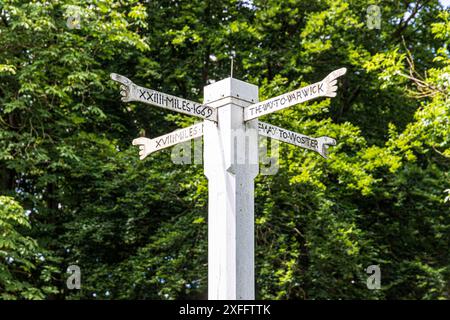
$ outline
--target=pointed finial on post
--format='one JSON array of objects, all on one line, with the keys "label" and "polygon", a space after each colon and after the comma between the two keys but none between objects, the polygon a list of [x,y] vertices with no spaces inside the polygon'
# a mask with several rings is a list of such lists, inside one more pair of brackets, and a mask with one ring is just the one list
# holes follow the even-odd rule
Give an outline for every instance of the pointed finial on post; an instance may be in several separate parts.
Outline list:
[{"label": "pointed finial on post", "polygon": [[234,58],[232,55],[231,60],[231,66],[230,77],[233,78],[233,66]]},{"label": "pointed finial on post", "polygon": [[230,55],[231,60],[230,77],[233,78],[234,60],[235,56],[236,56],[236,52],[233,50],[231,50]]}]

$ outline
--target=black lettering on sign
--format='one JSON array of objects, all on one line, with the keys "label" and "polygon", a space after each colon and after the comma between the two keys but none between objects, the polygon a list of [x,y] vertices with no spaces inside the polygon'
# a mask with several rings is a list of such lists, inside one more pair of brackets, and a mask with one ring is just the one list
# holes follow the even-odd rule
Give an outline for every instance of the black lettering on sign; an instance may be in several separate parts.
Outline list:
[{"label": "black lettering on sign", "polygon": [[309,138],[305,137],[302,137],[301,140],[301,144],[303,144],[307,146],[308,146],[309,142],[308,144],[309,140]]},{"label": "black lettering on sign", "polygon": [[167,94],[141,87],[137,87],[136,91],[133,92],[133,99],[137,101],[141,101],[148,102],[157,106],[189,114],[200,116],[204,118],[210,119],[214,114],[214,110],[210,107],[173,96]]},{"label": "black lettering on sign", "polygon": [[292,101],[296,100],[296,98],[295,93],[291,93],[293,94],[288,94],[287,97],[288,102],[290,103]]},{"label": "black lettering on sign", "polygon": [[267,126],[260,122],[258,122],[258,129],[264,131],[262,132],[268,133],[268,131]]},{"label": "black lettering on sign", "polygon": [[323,88],[321,87],[323,87],[323,83],[321,82],[318,86],[318,91],[320,92],[324,92]]},{"label": "black lettering on sign", "polygon": [[140,93],[139,99],[143,99],[147,101],[154,101],[152,100],[153,96],[153,92],[151,95],[147,90],[139,89]]},{"label": "black lettering on sign", "polygon": [[162,145],[167,145],[170,140],[169,141],[170,137],[171,136],[167,136],[164,140],[164,144]]},{"label": "black lettering on sign", "polygon": [[170,107],[175,108],[174,101],[176,100],[173,98],[166,97],[166,106],[169,106],[170,103]]},{"label": "black lettering on sign", "polygon": [[201,115],[202,116],[206,118],[208,118],[212,115],[213,111],[210,107],[202,105],[196,105],[198,106],[194,106],[194,110],[195,114]]},{"label": "black lettering on sign", "polygon": [[182,131],[177,132],[173,135],[173,139],[172,143],[175,143],[183,138],[184,134],[184,130]]},{"label": "black lettering on sign", "polygon": [[309,91],[309,87],[306,87],[306,88],[302,90],[303,96],[306,97],[308,96]]},{"label": "black lettering on sign", "polygon": [[269,127],[268,132],[270,132],[268,133],[273,132],[274,135],[278,133],[276,132],[280,130],[279,129],[275,127]]}]

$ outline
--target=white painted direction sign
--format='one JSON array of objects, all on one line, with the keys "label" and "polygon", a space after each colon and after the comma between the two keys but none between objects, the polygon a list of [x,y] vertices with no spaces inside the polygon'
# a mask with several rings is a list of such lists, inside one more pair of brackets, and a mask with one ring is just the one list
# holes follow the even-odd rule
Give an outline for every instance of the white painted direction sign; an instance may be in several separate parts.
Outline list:
[{"label": "white painted direction sign", "polygon": [[[313,138],[256,120],[248,121],[273,112],[319,97],[335,97],[337,88],[337,78],[346,73],[346,67],[332,72],[321,81],[313,84],[256,104],[251,104],[258,99],[258,87],[233,78],[227,78],[204,87],[205,96],[209,97],[208,103],[214,103],[214,108],[153,90],[138,86],[126,77],[113,73],[110,78],[120,83],[122,102],[137,101],[217,122],[206,121],[153,139],[142,137],[133,140],[133,145],[138,145],[140,149],[139,155],[141,160],[153,152],[204,135],[204,172],[208,179],[208,299],[242,299],[247,300],[255,298],[254,274],[254,179],[258,172],[257,132],[254,130],[258,122],[258,134],[312,150],[327,158],[327,149],[329,145],[336,145],[336,141],[328,137]],[[250,138],[239,144],[233,137],[234,132],[241,132]],[[244,164],[240,164],[234,159],[246,159]]]},{"label": "white painted direction sign", "polygon": [[261,116],[270,113],[301,103],[320,97],[335,97],[337,88],[337,78],[345,74],[347,70],[345,67],[332,72],[321,81],[299,89],[281,95],[249,106],[244,109],[244,120],[247,121]]},{"label": "white painted direction sign", "polygon": [[133,140],[132,145],[139,145],[140,150],[139,155],[141,161],[150,154],[154,152],[174,145],[183,142],[199,137],[203,136],[203,122],[191,126],[186,128],[176,130],[168,134],[155,138],[151,139],[143,137],[137,138]]},{"label": "white painted direction sign", "polygon": [[111,79],[122,84],[120,87],[121,89],[122,101],[126,102],[137,101],[186,114],[195,116],[209,120],[217,121],[217,109],[195,102],[157,91],[136,85],[129,79],[121,75],[115,73],[111,73]]},{"label": "white painted direction sign", "polygon": [[328,145],[336,145],[336,140],[325,136],[317,138],[314,138],[304,135],[285,129],[266,123],[258,121],[258,130],[260,135],[266,136],[272,138],[291,144],[315,151],[319,153],[322,157],[327,158],[327,151]]}]

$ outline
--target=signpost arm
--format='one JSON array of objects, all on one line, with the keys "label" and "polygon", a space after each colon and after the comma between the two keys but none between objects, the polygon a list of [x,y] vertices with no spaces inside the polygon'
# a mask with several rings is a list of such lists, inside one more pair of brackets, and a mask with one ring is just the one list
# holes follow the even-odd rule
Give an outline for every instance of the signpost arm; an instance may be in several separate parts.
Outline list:
[{"label": "signpost arm", "polygon": [[284,109],[297,104],[321,97],[335,97],[337,89],[337,78],[345,74],[347,70],[346,68],[341,68],[332,72],[321,81],[293,91],[289,92],[249,106],[245,108],[244,119],[246,121],[256,118],[263,115]]},{"label": "signpost arm", "polygon": [[168,134],[152,139],[141,137],[134,139],[132,143],[134,145],[138,145],[140,149],[139,155],[141,160],[142,160],[155,151],[170,147],[179,143],[187,141],[199,137],[203,135],[203,122],[185,128],[176,130]]},{"label": "signpost arm", "polygon": [[208,106],[189,100],[164,93],[151,89],[139,86],[135,84],[129,79],[124,76],[115,73],[111,73],[111,79],[121,84],[120,86],[121,100],[124,102],[136,101],[141,102],[162,108],[210,120],[216,121],[217,117],[216,111]]},{"label": "signpost arm", "polygon": [[226,299],[235,300],[251,300],[255,298],[254,268],[254,179],[258,173],[258,138],[257,119],[244,123],[243,114],[243,108],[258,101],[258,87],[233,78],[228,78],[204,87],[204,103],[218,110],[218,124],[211,121],[204,121],[204,168],[208,181],[209,202],[208,207],[208,296],[210,300]]},{"label": "signpost arm", "polygon": [[272,138],[294,145],[298,146],[315,151],[319,154],[326,159],[328,158],[328,145],[336,145],[336,140],[332,138],[325,136],[320,137],[316,138],[311,137],[301,134],[279,127],[266,123],[259,121],[258,126],[259,130],[259,134],[268,137]]}]

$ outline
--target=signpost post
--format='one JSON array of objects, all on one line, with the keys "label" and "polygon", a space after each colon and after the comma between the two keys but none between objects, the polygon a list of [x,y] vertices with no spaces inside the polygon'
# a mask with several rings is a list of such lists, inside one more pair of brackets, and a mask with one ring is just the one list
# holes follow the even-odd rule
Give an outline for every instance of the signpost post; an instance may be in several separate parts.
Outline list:
[{"label": "signpost post", "polygon": [[273,112],[316,98],[336,96],[337,78],[346,73],[346,69],[342,68],[332,72],[321,81],[308,86],[258,103],[258,87],[231,77],[204,87],[204,103],[202,104],[153,90],[138,86],[126,77],[113,73],[110,77],[121,84],[122,102],[136,101],[202,118],[204,122],[152,139],[141,137],[133,140],[133,144],[140,147],[139,155],[141,160],[153,152],[204,135],[204,172],[208,181],[208,298],[212,300],[222,299],[239,300],[255,300],[254,265],[254,180],[259,170],[258,147],[258,135],[265,136],[315,151],[327,159],[327,146],[337,144],[334,139],[327,137],[314,138],[258,121],[257,117]]},{"label": "signpost post", "polygon": [[208,179],[208,296],[210,300],[230,299],[235,300],[251,300],[255,298],[254,281],[254,179],[258,173],[258,142],[257,119],[249,121],[245,123],[243,117],[245,107],[258,100],[258,87],[233,78],[228,78],[204,87],[204,102],[218,110],[218,124],[210,122],[205,123],[204,137],[204,172]]}]

